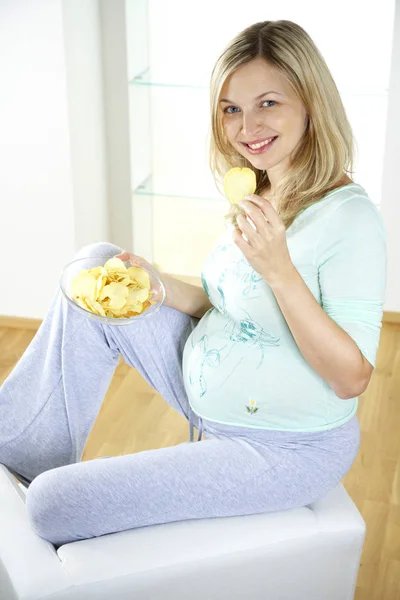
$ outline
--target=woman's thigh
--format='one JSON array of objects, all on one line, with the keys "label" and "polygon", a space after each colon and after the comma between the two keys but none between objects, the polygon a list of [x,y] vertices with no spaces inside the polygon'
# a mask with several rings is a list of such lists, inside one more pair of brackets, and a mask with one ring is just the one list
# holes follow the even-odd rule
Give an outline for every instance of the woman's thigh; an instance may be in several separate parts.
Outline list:
[{"label": "woman's thigh", "polygon": [[[37,476],[48,470],[80,461],[88,438],[98,414],[121,354],[127,364],[135,368],[146,381],[163,396],[172,408],[199,427],[198,420],[190,409],[182,378],[182,354],[187,339],[199,320],[164,305],[152,316],[123,327],[106,325],[83,316],[70,307],[57,288],[54,294],[49,310],[40,328],[10,375],[0,387],[0,461],[27,486]],[[74,259],[84,256],[113,256],[122,249],[107,243],[96,243],[84,247],[75,255]]]},{"label": "woman's thigh", "polygon": [[[97,459],[46,471],[34,480],[27,492],[27,510],[33,528],[38,535],[57,545],[139,527],[182,520],[244,515],[276,511],[304,506],[323,496],[338,483],[350,467],[358,450],[356,427],[344,429],[341,435],[319,435],[320,443],[309,444],[310,436],[303,436],[303,442],[295,443],[295,435],[283,436],[284,432],[255,432],[255,440],[240,435],[231,437],[221,436],[206,439],[197,443],[183,443],[175,446],[104,459]],[[344,451],[339,448],[345,439]]]}]

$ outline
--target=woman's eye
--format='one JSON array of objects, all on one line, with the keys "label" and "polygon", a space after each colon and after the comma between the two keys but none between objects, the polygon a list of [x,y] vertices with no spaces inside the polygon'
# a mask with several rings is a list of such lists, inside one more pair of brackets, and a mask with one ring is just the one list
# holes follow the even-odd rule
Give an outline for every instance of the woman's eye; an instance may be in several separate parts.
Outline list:
[{"label": "woman's eye", "polygon": [[224,109],[224,113],[231,114],[235,114],[229,109],[234,109],[238,107],[230,106],[229,106]]},{"label": "woman's eye", "polygon": [[[239,107],[231,106],[229,106],[224,109],[224,113],[229,114],[236,114],[238,110],[241,110],[237,108]],[[276,101],[272,101],[269,100],[262,102],[262,106],[267,103],[272,103],[274,106],[276,103]]]}]

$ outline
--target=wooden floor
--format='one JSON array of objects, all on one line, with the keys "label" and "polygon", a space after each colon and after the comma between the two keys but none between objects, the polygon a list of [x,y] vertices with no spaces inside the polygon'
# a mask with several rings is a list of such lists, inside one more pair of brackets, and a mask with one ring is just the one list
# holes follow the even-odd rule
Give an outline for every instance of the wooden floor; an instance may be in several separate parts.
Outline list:
[{"label": "wooden floor", "polygon": [[[362,443],[358,457],[343,483],[366,521],[367,533],[361,563],[355,600],[400,600],[400,324],[383,323],[376,367],[367,392],[360,398],[359,415],[362,432]],[[83,460],[88,460],[98,457],[134,453],[144,450],[175,445],[189,439],[188,425],[183,417],[173,411],[160,396],[151,389],[134,370],[128,367],[121,361],[116,370],[96,421],[86,444]],[[0,383],[6,378],[34,336],[36,331],[2,327],[0,331]]]}]

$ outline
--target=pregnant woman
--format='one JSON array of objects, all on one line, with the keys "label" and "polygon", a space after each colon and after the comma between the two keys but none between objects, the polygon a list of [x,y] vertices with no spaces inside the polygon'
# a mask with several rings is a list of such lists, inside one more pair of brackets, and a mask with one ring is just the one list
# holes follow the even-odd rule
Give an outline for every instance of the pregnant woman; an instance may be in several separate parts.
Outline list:
[{"label": "pregnant woman", "polygon": [[[325,61],[307,33],[297,24],[286,20],[258,22],[236,35],[219,57],[211,74],[211,120],[210,165],[217,184],[231,167],[248,167],[256,174],[256,191],[240,204],[241,213],[205,258],[201,274],[203,287],[192,286],[160,273],[166,289],[166,304],[153,316],[123,328],[104,325],[72,310],[57,289],[38,332],[0,389],[0,461],[27,486],[26,507],[34,532],[56,545],[148,525],[181,520],[253,514],[305,506],[328,493],[346,475],[359,451],[358,396],[366,390],[376,362],[386,284],[386,235],[380,214],[364,188],[349,177],[353,167],[353,135],[338,91]],[[121,355],[190,425],[190,441],[170,447],[81,462],[83,450]],[[105,242],[85,246],[73,257],[107,255],[146,264],[145,258],[133,256],[127,250]],[[198,440],[193,441],[193,424],[199,429]]]}]

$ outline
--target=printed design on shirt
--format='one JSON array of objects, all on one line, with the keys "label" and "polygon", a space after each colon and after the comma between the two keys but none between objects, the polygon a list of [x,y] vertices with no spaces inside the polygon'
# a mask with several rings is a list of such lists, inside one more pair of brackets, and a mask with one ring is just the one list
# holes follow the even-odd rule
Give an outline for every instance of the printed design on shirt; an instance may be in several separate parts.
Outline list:
[{"label": "printed design on shirt", "polygon": [[250,399],[248,405],[246,406],[245,407],[248,413],[253,414],[255,414],[259,409],[256,405],[256,401],[252,399]]},{"label": "printed design on shirt", "polygon": [[[196,344],[202,353],[200,364],[200,373],[199,377],[200,393],[200,397],[202,397],[206,394],[207,388],[207,384],[206,380],[204,376],[204,370],[205,366],[212,368],[219,368],[221,361],[221,356],[220,352],[226,347],[226,345],[222,348],[220,350],[216,349],[207,349],[208,341],[208,335],[204,334]],[[192,373],[190,370],[189,375],[189,382],[193,387],[193,380]],[[192,349],[194,348],[193,337],[191,341]]]},{"label": "printed design on shirt", "polygon": [[[257,299],[261,297],[259,283],[264,281],[262,276],[252,268],[242,254],[238,254],[238,248],[229,240],[224,237],[214,248],[203,263],[203,267],[201,273],[201,279],[203,287],[211,302],[224,316],[229,317],[226,305],[226,293],[223,289],[225,283],[229,276],[234,281],[240,282],[244,284],[241,290],[241,296],[247,300]],[[219,273],[214,289],[218,292],[218,296],[213,300],[211,292],[205,274],[208,270],[212,272],[220,263],[225,266]],[[237,292],[240,293],[238,288]]]},{"label": "printed design on shirt", "polygon": [[[199,373],[198,377],[193,377],[192,369],[189,370],[189,382],[192,387],[199,385],[200,399],[207,393],[207,368],[218,369],[222,363],[228,360],[233,349],[239,344],[245,343],[249,345],[258,347],[260,351],[260,360],[256,368],[260,368],[264,360],[264,347],[269,346],[275,346],[280,345],[280,338],[266,332],[260,324],[254,320],[246,310],[242,309],[244,316],[239,322],[232,319],[227,309],[226,289],[223,289],[228,277],[233,280],[242,284],[232,288],[232,293],[240,294],[245,301],[261,298],[259,283],[264,280],[248,263],[243,257],[239,258],[233,253],[232,242],[221,241],[214,249],[206,260],[201,273],[201,279],[203,287],[212,304],[227,319],[223,330],[228,343],[220,348],[209,348],[209,336],[205,333],[196,344],[196,356],[194,360]],[[219,260],[219,254],[226,254],[220,259],[225,268],[217,273],[218,279],[216,284],[212,284],[212,278],[209,286],[205,275],[209,268],[211,273]],[[243,355],[231,369],[219,387],[221,389],[237,370],[244,358]],[[191,342],[193,351],[195,347],[192,335]],[[256,412],[259,408],[255,408],[252,412]],[[230,297],[228,292],[228,302]]]},{"label": "printed design on shirt", "polygon": [[225,295],[220,284],[219,286],[218,284],[217,289],[221,297],[219,306],[217,307],[220,312],[226,316],[228,316],[228,314],[226,310],[226,302]]},{"label": "printed design on shirt", "polygon": [[[229,317],[226,307],[226,299],[224,291],[222,287],[229,275],[241,282],[245,284],[242,290],[242,297],[248,300],[256,299],[261,297],[258,287],[259,282],[264,280],[257,272],[250,268],[246,260],[242,259],[233,264],[228,265],[221,273],[218,279],[216,290],[218,291],[219,296],[217,300],[213,303],[216,307],[224,316]],[[211,302],[212,301],[209,288],[204,274],[202,271],[201,276],[202,284]],[[226,251],[226,246],[221,249]]]},{"label": "printed design on shirt", "polygon": [[203,273],[202,271],[201,274],[201,279],[203,287],[208,297],[210,298],[210,294],[207,282]]},{"label": "printed design on shirt", "polygon": [[247,318],[240,320],[239,324],[232,321],[226,323],[224,330],[228,332],[228,324],[230,329],[229,336],[230,340],[236,343],[242,342],[257,346],[258,346],[261,352],[261,359],[256,369],[259,369],[264,359],[264,346],[276,346],[280,345],[280,338],[266,332],[262,326],[251,318],[251,316],[246,310],[242,309],[247,316]]},{"label": "printed design on shirt", "polygon": [[[256,346],[260,349],[261,355],[260,361],[256,369],[259,369],[263,362],[264,358],[264,346],[276,346],[280,345],[280,338],[265,332],[262,326],[253,320],[247,311],[242,311],[248,316],[237,324],[229,319],[224,327],[224,331],[228,333],[229,339],[233,342],[225,353],[222,352],[228,348],[228,343],[218,349],[214,348],[208,349],[209,337],[206,333],[200,338],[196,345],[197,349],[201,355],[199,367],[199,373],[200,399],[207,393],[207,382],[205,374],[206,367],[216,369],[220,367],[222,362],[226,361],[234,348],[237,344],[244,343]],[[221,383],[220,387],[221,389],[236,371],[243,358],[243,356],[239,361],[232,369],[228,375]],[[191,369],[189,375],[189,381],[192,386],[194,385]],[[192,350],[195,346],[192,336],[191,340]]]},{"label": "printed design on shirt", "polygon": [[[209,265],[213,265],[216,261],[216,257],[217,257],[219,253],[227,253],[230,248],[229,244],[225,242],[222,242],[215,246],[215,247],[211,252],[204,262],[202,271],[203,271],[209,267]],[[221,258],[224,262],[225,257]]]},{"label": "printed design on shirt", "polygon": [[260,294],[256,295],[252,294],[252,292],[256,291],[259,282],[264,279],[251,267],[249,271],[249,265],[245,259],[240,259],[235,265],[232,271],[233,276],[240,281],[246,284],[242,291],[242,296],[248,299],[260,298]]}]

